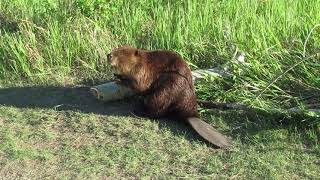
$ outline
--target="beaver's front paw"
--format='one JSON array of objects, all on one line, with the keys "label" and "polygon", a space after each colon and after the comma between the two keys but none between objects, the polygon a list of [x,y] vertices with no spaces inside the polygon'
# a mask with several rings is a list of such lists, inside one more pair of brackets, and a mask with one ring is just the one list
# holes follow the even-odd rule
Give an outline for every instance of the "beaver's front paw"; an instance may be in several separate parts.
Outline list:
[{"label": "beaver's front paw", "polygon": [[126,78],[125,77],[125,76],[118,74],[114,74],[115,80],[114,78],[115,83],[125,86],[129,86],[129,82],[130,83],[128,79]]}]

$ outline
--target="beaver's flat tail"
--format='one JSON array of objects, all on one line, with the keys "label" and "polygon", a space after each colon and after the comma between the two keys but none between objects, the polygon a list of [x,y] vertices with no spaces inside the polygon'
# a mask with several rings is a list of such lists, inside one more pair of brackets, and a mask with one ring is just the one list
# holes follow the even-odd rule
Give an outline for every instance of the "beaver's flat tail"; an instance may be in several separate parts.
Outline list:
[{"label": "beaver's flat tail", "polygon": [[198,118],[194,117],[189,117],[191,118],[187,118],[188,123],[189,123],[196,132],[202,137],[209,142],[218,147],[221,148],[227,149],[231,147],[231,143],[230,142],[225,136],[220,133],[214,128],[209,124]]}]

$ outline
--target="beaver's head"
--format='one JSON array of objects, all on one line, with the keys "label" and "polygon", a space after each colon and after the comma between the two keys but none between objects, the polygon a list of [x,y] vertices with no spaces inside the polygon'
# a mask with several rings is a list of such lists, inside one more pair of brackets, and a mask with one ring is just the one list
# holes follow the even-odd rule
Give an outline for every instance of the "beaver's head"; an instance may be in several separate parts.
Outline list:
[{"label": "beaver's head", "polygon": [[141,66],[143,59],[141,55],[142,51],[138,49],[130,46],[122,46],[111,51],[107,56],[108,61],[112,67],[114,67],[116,71],[118,71],[119,74],[123,74],[127,75],[128,74],[132,74],[132,72]]}]

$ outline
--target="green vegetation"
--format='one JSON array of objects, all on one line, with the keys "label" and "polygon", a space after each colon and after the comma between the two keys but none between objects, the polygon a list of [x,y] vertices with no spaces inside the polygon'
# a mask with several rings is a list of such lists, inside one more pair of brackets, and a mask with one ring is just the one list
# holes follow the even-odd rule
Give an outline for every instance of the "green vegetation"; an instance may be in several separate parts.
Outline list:
[{"label": "green vegetation", "polygon": [[[308,108],[319,108],[320,94],[320,26],[320,0],[299,1],[295,0],[228,0],[86,0],[0,0],[0,177],[13,177],[38,178],[53,177],[64,178],[72,177],[85,178],[122,177],[126,178],[155,177],[219,178],[252,179],[262,178],[271,179],[307,178],[314,179],[320,174],[319,161],[320,154],[319,149],[320,114],[308,112]],[[225,64],[232,68],[233,77],[223,78],[208,78],[197,84],[197,94],[199,98],[220,102],[237,102],[256,107],[260,111],[250,112],[217,111],[200,109],[203,118],[234,139],[233,151],[216,150],[203,142],[185,126],[175,122],[159,121],[128,116],[125,102],[106,104],[98,103],[87,94],[87,89],[80,87],[104,82],[112,78],[112,71],[104,59],[104,53],[122,44],[129,44],[146,49],[170,49],[179,52],[190,64],[193,69],[207,68]],[[300,114],[287,114],[284,110],[292,107],[299,107],[307,111]],[[235,62],[237,52],[245,53],[246,66]]]}]

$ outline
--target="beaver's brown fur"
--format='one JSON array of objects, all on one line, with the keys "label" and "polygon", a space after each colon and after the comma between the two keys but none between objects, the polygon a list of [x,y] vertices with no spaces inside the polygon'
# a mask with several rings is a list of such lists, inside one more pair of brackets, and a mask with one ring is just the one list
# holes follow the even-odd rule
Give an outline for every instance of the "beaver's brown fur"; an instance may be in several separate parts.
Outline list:
[{"label": "beaver's brown fur", "polygon": [[[148,51],[139,49],[129,46],[123,46],[112,51],[108,56],[109,63],[118,71],[116,76],[120,79],[120,83],[131,88],[143,97],[143,106],[144,114],[153,117],[173,117],[184,120],[188,120],[192,126],[200,134],[204,131],[208,131],[206,126],[204,130],[198,127],[203,126],[205,122],[198,124],[198,120],[197,106],[197,102],[192,77],[190,68],[180,55],[172,51],[162,50]],[[192,121],[187,118],[193,117]],[[211,131],[206,134],[212,134]]]},{"label": "beaver's brown fur", "polygon": [[125,84],[143,96],[144,101],[143,103],[146,114],[156,117],[170,115],[175,115],[182,118],[197,116],[197,103],[190,69],[187,63],[183,60],[181,56],[174,52],[161,50],[151,51],[140,50],[129,46],[125,46],[116,49],[110,53],[110,64],[114,66],[118,71],[124,84]]}]

